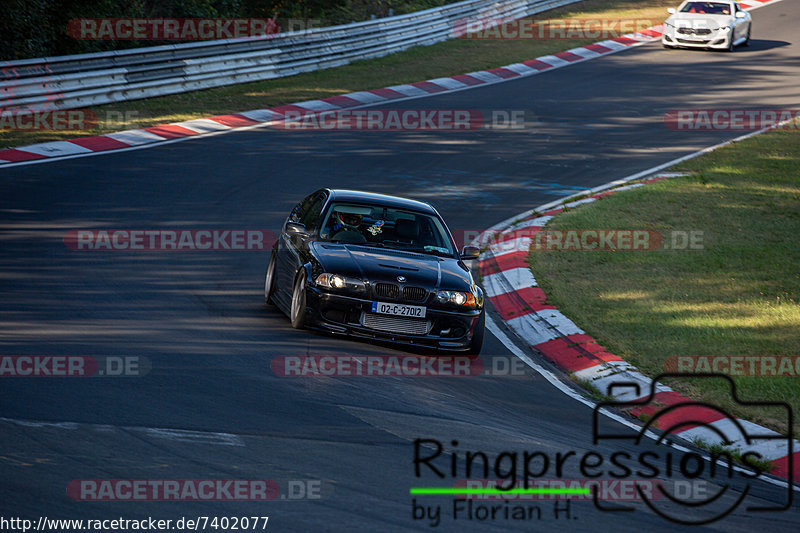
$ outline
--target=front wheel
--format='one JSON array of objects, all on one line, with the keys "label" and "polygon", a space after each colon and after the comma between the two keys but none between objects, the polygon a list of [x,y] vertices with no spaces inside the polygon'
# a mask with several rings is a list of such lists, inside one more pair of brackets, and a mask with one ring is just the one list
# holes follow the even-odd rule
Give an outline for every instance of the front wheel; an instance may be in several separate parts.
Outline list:
[{"label": "front wheel", "polygon": [[272,296],[274,292],[275,284],[275,271],[276,265],[275,256],[276,252],[274,250],[271,254],[270,260],[268,264],[265,280],[264,295],[266,304],[272,304]]},{"label": "front wheel", "polygon": [[746,39],[743,44],[743,46],[748,46],[750,45],[750,41],[752,30],[752,26],[751,24],[748,28],[748,31]]},{"label": "front wheel", "polygon": [[480,316],[476,325],[469,347],[466,354],[471,357],[476,357],[480,354],[485,334],[485,311],[483,311]]},{"label": "front wheel", "polygon": [[292,295],[290,317],[292,327],[296,329],[303,329],[305,324],[306,312],[306,301],[305,280],[304,271],[301,271],[298,275],[295,282]]}]

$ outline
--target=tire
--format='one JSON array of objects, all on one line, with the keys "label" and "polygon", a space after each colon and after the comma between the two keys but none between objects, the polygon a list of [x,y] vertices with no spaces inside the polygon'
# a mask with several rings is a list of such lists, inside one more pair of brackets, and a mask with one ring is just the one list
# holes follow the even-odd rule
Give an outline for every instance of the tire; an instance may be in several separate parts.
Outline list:
[{"label": "tire", "polygon": [[485,309],[479,319],[475,327],[475,331],[466,354],[471,357],[476,357],[480,355],[485,335]]},{"label": "tire", "polygon": [[266,273],[265,281],[264,294],[266,304],[274,304],[272,298],[275,288],[275,275],[276,263],[275,256],[276,252],[274,250],[271,254]]},{"label": "tire", "polygon": [[734,43],[733,32],[732,30],[728,46],[725,50],[726,52],[731,53],[734,51],[735,46]]},{"label": "tire", "polygon": [[748,31],[746,39],[742,45],[746,47],[750,45],[750,41],[752,30],[752,24],[748,27]]},{"label": "tire", "polygon": [[301,270],[296,279],[293,287],[290,314],[291,326],[296,329],[304,329],[306,318],[306,302],[305,279],[305,271]]}]

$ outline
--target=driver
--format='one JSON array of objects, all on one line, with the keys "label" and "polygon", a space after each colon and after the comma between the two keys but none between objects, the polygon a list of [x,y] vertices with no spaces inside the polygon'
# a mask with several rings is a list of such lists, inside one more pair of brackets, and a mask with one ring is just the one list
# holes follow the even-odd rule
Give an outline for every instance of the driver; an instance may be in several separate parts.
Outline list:
[{"label": "driver", "polygon": [[332,215],[333,224],[330,232],[332,240],[366,241],[359,228],[363,218],[361,214],[336,211]]},{"label": "driver", "polygon": [[[343,228],[357,231],[361,223],[363,217],[361,214],[349,213],[345,213],[337,211],[335,215],[336,222],[334,226],[334,231],[337,231]],[[341,226],[338,228],[335,226]]]}]

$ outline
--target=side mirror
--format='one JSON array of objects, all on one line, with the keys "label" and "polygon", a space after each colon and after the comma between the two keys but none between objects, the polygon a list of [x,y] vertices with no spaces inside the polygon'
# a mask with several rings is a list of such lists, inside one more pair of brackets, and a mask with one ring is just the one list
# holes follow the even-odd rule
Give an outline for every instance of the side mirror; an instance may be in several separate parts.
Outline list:
[{"label": "side mirror", "polygon": [[677,12],[676,8],[668,8],[667,12],[670,14],[675,14]]},{"label": "side mirror", "polygon": [[287,233],[296,234],[294,235],[307,234],[306,229],[304,224],[298,222],[288,221],[285,227]]},{"label": "side mirror", "polygon": [[462,260],[475,260],[479,258],[480,251],[479,248],[472,246],[465,246],[462,250],[460,255]]},{"label": "side mirror", "polygon": [[742,11],[737,11],[735,15],[735,18],[740,19],[742,19],[746,17],[746,12]]}]

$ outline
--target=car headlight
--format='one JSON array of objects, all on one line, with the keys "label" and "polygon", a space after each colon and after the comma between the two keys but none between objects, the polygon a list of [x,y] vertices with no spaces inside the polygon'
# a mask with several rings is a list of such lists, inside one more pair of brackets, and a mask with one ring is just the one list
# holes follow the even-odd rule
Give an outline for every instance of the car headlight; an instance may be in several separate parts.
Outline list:
[{"label": "car headlight", "polygon": [[318,275],[315,281],[317,286],[329,289],[336,290],[363,292],[366,292],[366,287],[363,281],[359,279],[344,276],[337,274],[327,273],[323,273]]},{"label": "car headlight", "polygon": [[475,295],[470,292],[466,292],[445,290],[438,291],[436,296],[439,303],[450,304],[461,307],[476,307],[476,300]]}]

